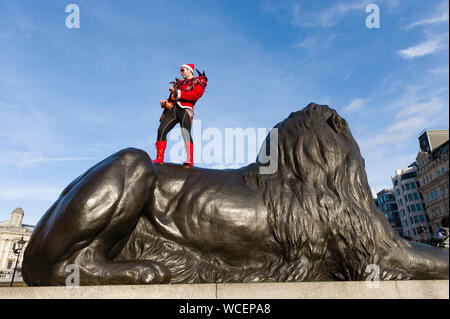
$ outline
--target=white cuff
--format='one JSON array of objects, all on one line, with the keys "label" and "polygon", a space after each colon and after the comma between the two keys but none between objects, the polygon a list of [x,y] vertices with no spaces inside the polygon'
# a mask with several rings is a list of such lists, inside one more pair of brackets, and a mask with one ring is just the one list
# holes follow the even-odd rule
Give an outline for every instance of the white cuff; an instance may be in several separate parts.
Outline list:
[{"label": "white cuff", "polygon": [[179,90],[177,90],[177,99],[180,99],[181,95],[181,91]]}]

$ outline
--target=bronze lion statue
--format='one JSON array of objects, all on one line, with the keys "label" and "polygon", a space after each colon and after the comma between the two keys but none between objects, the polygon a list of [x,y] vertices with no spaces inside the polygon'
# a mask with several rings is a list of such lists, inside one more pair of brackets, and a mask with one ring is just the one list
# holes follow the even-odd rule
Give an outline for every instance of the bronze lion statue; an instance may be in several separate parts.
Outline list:
[{"label": "bronze lion statue", "polygon": [[386,219],[373,202],[359,148],[345,120],[329,107],[312,103],[275,126],[278,131],[278,144],[273,146],[278,152],[277,170],[270,174],[261,174],[260,169],[264,165],[259,161],[240,169],[218,170],[195,168],[187,169],[175,164],[153,164],[146,152],[132,148],[119,151],[94,166],[67,186],[38,223],[25,252],[22,271],[25,282],[32,286],[65,284],[68,265],[76,265],[79,270],[81,285],[238,282],[326,281],[331,280],[366,280],[370,274],[367,270],[369,265],[377,265],[380,280],[419,279],[449,279],[449,250],[406,241],[394,233]]}]

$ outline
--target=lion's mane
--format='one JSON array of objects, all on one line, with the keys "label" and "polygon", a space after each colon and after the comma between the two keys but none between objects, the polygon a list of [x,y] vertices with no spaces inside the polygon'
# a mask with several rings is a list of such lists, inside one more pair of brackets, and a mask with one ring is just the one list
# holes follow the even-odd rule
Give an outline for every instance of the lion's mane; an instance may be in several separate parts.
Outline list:
[{"label": "lion's mane", "polygon": [[328,275],[320,270],[326,268],[333,279],[350,280],[360,280],[366,277],[366,265],[379,263],[381,258],[380,253],[395,245],[401,245],[401,239],[393,232],[385,218],[374,204],[365,171],[364,160],[345,120],[338,115],[336,111],[324,105],[310,104],[305,109],[291,114],[287,119],[275,126],[278,131],[278,168],[275,174],[268,175],[260,174],[254,169],[246,178],[246,183],[255,183],[259,188],[270,213],[269,221],[274,231],[274,235],[282,250],[283,255],[288,263],[298,263],[296,278],[303,280],[319,280]]}]

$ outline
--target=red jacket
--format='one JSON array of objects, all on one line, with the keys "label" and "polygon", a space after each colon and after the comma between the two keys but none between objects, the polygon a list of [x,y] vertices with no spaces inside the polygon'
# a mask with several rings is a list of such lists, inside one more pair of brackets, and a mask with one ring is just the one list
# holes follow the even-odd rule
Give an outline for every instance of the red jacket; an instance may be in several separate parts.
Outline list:
[{"label": "red jacket", "polygon": [[180,107],[194,109],[194,106],[197,101],[203,94],[205,90],[207,83],[207,78],[204,76],[200,76],[190,79],[180,80],[176,83],[177,93],[177,102]]}]

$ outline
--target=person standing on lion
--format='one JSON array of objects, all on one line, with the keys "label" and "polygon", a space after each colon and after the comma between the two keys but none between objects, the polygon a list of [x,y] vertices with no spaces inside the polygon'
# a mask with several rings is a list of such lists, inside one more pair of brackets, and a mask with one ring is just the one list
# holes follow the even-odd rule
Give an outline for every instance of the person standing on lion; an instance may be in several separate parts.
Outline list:
[{"label": "person standing on lion", "polygon": [[184,140],[187,159],[183,164],[186,167],[193,167],[193,141],[191,135],[191,129],[194,112],[194,105],[203,94],[207,85],[207,79],[204,72],[202,74],[197,70],[199,76],[194,78],[194,64],[183,64],[180,70],[183,80],[177,78],[169,90],[170,94],[168,99],[160,101],[161,107],[165,109],[160,120],[160,125],[158,129],[156,146],[157,152],[157,156],[153,163],[164,164],[164,154],[167,143],[167,133],[178,123],[180,123],[183,139]]}]

